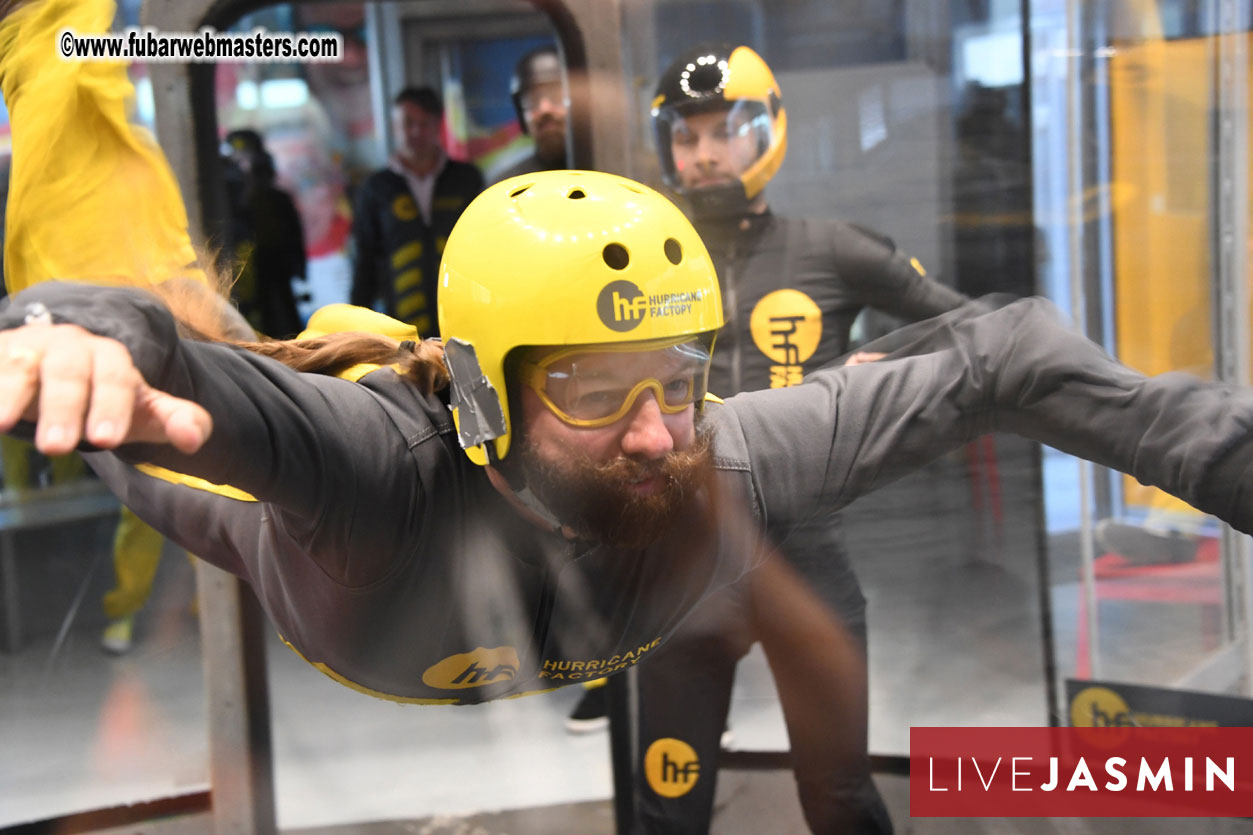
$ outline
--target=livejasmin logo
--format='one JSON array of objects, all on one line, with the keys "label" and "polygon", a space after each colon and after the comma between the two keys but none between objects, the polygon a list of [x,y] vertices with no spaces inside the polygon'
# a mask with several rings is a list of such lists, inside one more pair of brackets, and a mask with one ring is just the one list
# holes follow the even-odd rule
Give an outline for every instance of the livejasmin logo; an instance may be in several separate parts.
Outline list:
[{"label": "livejasmin logo", "polygon": [[[1100,791],[1123,791],[1129,786],[1127,774],[1129,764],[1137,775],[1135,790],[1174,791],[1178,774],[1182,777],[1181,790],[1192,792],[1197,785],[1195,779],[1200,768],[1193,758],[1184,756],[1175,761],[1168,757],[1162,759],[1155,768],[1146,758],[1139,758],[1138,769],[1124,757],[1109,757],[1104,760],[1103,772],[1111,778],[1099,787],[1091,767],[1083,756],[1074,763],[1061,764],[1060,757],[1047,757],[1048,781],[1036,785],[1030,781],[1036,773],[1034,757],[998,757],[994,763],[982,763],[976,758],[956,758],[956,786],[937,785],[935,757],[929,757],[930,792],[963,791],[963,759],[967,759],[966,772],[966,788],[972,769],[984,791],[990,791],[999,771],[1003,780],[1009,779],[1011,791],[1019,792],[1063,790],[1070,793],[1079,790]],[[1213,792],[1217,781],[1229,791],[1235,791],[1235,757],[1228,757],[1222,766],[1206,756],[1204,767],[1204,791]],[[1062,778],[1066,776],[1066,785],[1062,787]],[[1000,767],[1009,760],[1005,771]],[[991,766],[985,778],[984,771]]]},{"label": "livejasmin logo", "polygon": [[912,728],[910,735],[910,814],[917,817],[1168,817],[1253,816],[1253,727],[1087,727],[1083,728]]}]

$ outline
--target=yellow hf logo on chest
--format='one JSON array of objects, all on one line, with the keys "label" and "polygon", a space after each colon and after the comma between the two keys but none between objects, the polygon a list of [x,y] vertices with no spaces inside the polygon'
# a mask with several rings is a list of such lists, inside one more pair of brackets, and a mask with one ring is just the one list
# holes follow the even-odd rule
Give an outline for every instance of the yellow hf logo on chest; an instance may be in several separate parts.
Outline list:
[{"label": "yellow hf logo on chest", "polygon": [[818,305],[805,293],[792,289],[782,289],[767,294],[755,305],[750,318],[750,328],[755,345],[761,352],[775,363],[770,368],[770,388],[781,388],[800,384],[804,378],[803,365],[816,351],[822,335],[822,316]]},{"label": "yellow hf logo on chest", "polygon": [[454,655],[444,659],[426,670],[421,678],[427,686],[442,689],[464,689],[494,684],[514,679],[519,671],[519,661],[515,647],[502,646],[493,648],[478,647],[473,652]]}]

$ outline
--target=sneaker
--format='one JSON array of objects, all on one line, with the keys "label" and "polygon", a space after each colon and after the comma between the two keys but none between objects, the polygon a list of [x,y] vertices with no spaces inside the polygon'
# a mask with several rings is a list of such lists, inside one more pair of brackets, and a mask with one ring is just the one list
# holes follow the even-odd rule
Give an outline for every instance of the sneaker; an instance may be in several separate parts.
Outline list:
[{"label": "sneaker", "polygon": [[599,731],[608,727],[609,722],[607,714],[607,687],[599,686],[589,689],[585,689],[584,694],[569,716],[566,720],[566,728],[569,733],[582,734]]},{"label": "sneaker", "polygon": [[131,649],[133,641],[133,617],[129,616],[111,621],[102,634],[100,642],[101,649],[107,653],[114,655],[121,655],[126,653]]}]

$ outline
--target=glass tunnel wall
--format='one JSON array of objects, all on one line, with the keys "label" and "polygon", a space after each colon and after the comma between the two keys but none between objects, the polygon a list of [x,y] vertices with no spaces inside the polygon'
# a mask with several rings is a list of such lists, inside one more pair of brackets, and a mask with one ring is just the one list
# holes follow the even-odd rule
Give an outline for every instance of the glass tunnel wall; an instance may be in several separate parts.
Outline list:
[{"label": "glass tunnel wall", "polygon": [[[659,74],[696,41],[748,44],[770,64],[782,90],[789,131],[787,159],[764,193],[778,217],[842,219],[889,239],[934,278],[966,294],[1044,295],[1122,361],[1146,373],[1181,371],[1248,384],[1250,230],[1250,8],[1232,0],[967,0],[963,2],[830,0],[634,0],[614,5],[624,74],[595,80],[590,89],[620,105],[625,156],[613,168],[663,190],[649,112]],[[872,754],[906,754],[910,725],[1061,725],[1092,720],[1075,697],[1096,684],[1250,698],[1249,542],[1162,493],[1031,443],[999,434],[939,458],[921,471],[853,505],[843,515],[850,556],[868,606]],[[164,548],[150,599],[134,616],[133,646],[122,656],[101,653],[119,507],[75,461],[45,461],[5,439],[0,528],[0,827],[207,789],[206,721],[191,572],[178,549]],[[530,151],[508,95],[512,65],[527,49],[557,40],[550,19],[526,1],[293,4],[252,10],[236,27],[342,33],[349,49],[339,65],[221,64],[214,75],[216,138],[245,127],[261,133],[300,215],[308,270],[294,285],[301,313],[347,298],[354,256],[350,234],[355,189],[395,148],[387,128],[390,98],[408,84],[429,84],[444,96],[446,148],[491,176]],[[562,727],[576,690],[473,708],[422,708],[378,702],[331,682],[288,650],[267,627],[278,820],[283,828],[430,816],[471,809],[513,809],[609,797],[609,746],[603,734],[571,738]],[[729,721],[739,750],[785,751],[787,738],[765,661],[753,653],[740,667]],[[853,328],[859,345],[902,324],[867,310]],[[224,219],[209,212],[204,229],[208,243],[225,240]],[[0,169],[9,166],[8,124],[0,110]],[[145,68],[138,66],[137,117],[146,119]],[[118,25],[137,23],[138,4],[126,2]],[[241,253],[217,247],[229,267]]]},{"label": "glass tunnel wall", "polygon": [[[1018,4],[782,4],[657,3],[645,11],[629,6],[627,30],[645,33],[629,41],[630,88],[640,90],[636,112],[645,112],[652,79],[683,49],[694,29],[706,40],[749,44],[767,60],[779,81],[788,118],[788,158],[765,192],[772,211],[784,217],[832,218],[852,222],[889,239],[934,278],[974,297],[992,293],[1027,295],[1037,292],[1038,234],[1033,221],[1029,110],[1031,102]],[[851,559],[868,601],[872,752],[907,753],[910,724],[1035,724],[1049,721],[1049,650],[1044,639],[1051,606],[1041,591],[1048,555],[1039,449],[1015,438],[999,436],[982,440],[853,505],[844,515]],[[862,341],[884,334],[903,324],[877,310],[862,313],[853,332]],[[650,157],[646,121],[640,121],[639,159]]]}]

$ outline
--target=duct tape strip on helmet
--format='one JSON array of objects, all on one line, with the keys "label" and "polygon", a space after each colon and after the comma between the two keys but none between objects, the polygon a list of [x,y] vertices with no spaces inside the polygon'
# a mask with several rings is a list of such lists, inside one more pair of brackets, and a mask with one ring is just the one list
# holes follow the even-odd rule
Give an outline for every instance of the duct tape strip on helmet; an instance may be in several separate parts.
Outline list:
[{"label": "duct tape strip on helmet", "polygon": [[506,423],[499,394],[482,371],[474,346],[468,342],[454,338],[445,341],[444,356],[451,378],[451,404],[457,424],[459,441],[463,449],[475,447],[507,434]]}]

